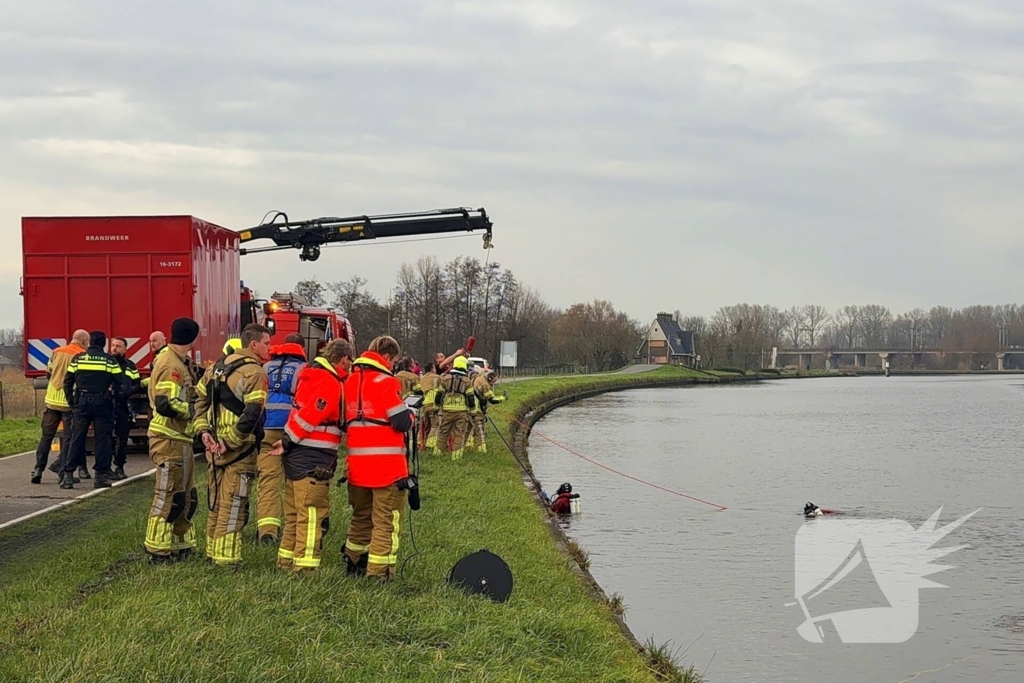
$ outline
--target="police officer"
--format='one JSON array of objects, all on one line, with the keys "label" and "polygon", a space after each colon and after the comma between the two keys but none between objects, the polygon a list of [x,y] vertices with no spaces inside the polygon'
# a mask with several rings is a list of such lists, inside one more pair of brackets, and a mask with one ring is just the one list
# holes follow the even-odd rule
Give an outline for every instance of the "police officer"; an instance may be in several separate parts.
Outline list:
[{"label": "police officer", "polygon": [[123,391],[121,379],[123,373],[117,361],[105,352],[106,337],[103,331],[92,331],[90,335],[89,347],[86,351],[75,356],[66,371],[63,388],[73,407],[73,436],[67,460],[63,465],[60,489],[74,489],[74,470],[76,463],[85,463],[86,441],[90,425],[94,427],[95,471],[94,489],[112,486],[113,478],[110,468],[111,460],[111,437],[115,396],[119,398]]},{"label": "police officer", "polygon": [[126,339],[122,337],[114,337],[111,341],[111,354],[122,370],[120,381],[122,385],[122,391],[120,396],[115,398],[114,412],[113,471],[113,478],[118,481],[127,478],[124,468],[126,463],[128,438],[133,421],[131,405],[131,396],[141,387],[141,378],[135,363],[126,356],[128,344]]}]

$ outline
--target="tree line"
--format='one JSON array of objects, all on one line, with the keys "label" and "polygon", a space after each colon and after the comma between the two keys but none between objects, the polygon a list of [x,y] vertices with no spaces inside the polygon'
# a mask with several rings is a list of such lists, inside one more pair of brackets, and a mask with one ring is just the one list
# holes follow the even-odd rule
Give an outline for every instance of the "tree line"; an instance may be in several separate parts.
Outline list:
[{"label": "tree line", "polygon": [[949,352],[972,352],[989,353],[1024,345],[1024,307],[1015,304],[970,306],[960,309],[937,305],[926,311],[920,308],[896,314],[883,305],[849,305],[830,311],[819,305],[795,306],[786,310],[769,305],[740,304],[720,308],[712,317],[676,315],[683,328],[693,331],[696,347],[706,365],[729,365],[748,369],[759,365],[771,348],[790,349],[939,350]]},{"label": "tree line", "polygon": [[332,306],[351,320],[360,345],[385,332],[397,338],[407,353],[423,362],[439,351],[449,353],[463,346],[471,335],[477,339],[473,354],[487,358],[497,366],[501,341],[517,341],[518,367],[572,368],[593,372],[617,368],[631,361],[647,328],[603,300],[575,304],[562,311],[546,303],[539,292],[519,282],[512,272],[497,263],[461,256],[444,263],[432,256],[423,256],[414,263],[401,264],[388,298],[382,301],[366,289],[367,280],[357,275],[343,281],[326,282],[310,279],[298,282],[293,290],[311,304]]}]

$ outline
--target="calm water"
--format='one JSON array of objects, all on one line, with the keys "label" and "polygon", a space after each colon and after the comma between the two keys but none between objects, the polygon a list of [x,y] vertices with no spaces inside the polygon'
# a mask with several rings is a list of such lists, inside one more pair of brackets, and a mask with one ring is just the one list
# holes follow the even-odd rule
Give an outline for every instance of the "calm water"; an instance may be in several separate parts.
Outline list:
[{"label": "calm water", "polygon": [[[608,593],[622,593],[627,607],[626,621],[636,635],[689,650],[679,658],[707,671],[713,682],[893,681],[1024,681],[1024,523],[1022,441],[1024,434],[1024,378],[878,378],[775,381],[754,386],[642,390],[608,395],[560,408],[538,423],[535,430],[607,466],[728,507],[724,512],[610,474],[533,435],[529,457],[549,493],[566,480],[582,495],[582,513],[569,521],[567,532],[591,553],[592,572]],[[795,538],[804,521],[801,510],[806,500],[847,514],[807,521],[808,525],[834,524],[841,520],[900,519],[917,528],[942,505],[940,526],[983,508],[935,546],[970,545],[936,562],[954,567],[928,578],[949,588],[922,588],[917,632],[900,644],[842,644],[832,624],[826,622],[824,644],[807,643],[796,631],[805,618],[795,599]],[[816,599],[806,601],[813,617],[851,608],[887,606],[885,595],[865,563]]]}]

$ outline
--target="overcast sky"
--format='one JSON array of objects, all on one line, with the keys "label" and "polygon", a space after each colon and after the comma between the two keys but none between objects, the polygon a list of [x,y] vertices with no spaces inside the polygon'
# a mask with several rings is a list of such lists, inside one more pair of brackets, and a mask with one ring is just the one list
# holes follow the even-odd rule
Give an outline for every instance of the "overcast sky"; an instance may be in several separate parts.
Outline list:
[{"label": "overcast sky", "polygon": [[[1019,0],[744,0],[336,2],[0,2],[0,233],[10,246],[0,250],[0,327],[21,325],[19,219],[26,215],[187,213],[236,229],[253,226],[272,208],[296,218],[410,211],[457,206],[485,207],[494,220],[495,259],[556,306],[605,297],[637,318],[650,319],[659,308],[706,315],[730,303],[818,304],[883,303],[895,309],[1023,301],[1024,11]],[[441,258],[485,254],[474,238],[327,250],[316,264],[300,263],[294,251],[245,257],[242,277],[265,293],[316,275],[322,282],[362,274],[378,296],[386,297],[399,263],[431,252]]]}]

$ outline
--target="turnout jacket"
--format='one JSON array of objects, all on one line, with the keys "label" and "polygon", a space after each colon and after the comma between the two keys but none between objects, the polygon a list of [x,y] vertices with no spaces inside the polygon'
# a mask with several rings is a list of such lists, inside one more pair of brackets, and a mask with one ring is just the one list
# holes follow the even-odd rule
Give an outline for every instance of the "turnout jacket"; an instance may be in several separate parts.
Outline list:
[{"label": "turnout jacket", "polygon": [[63,382],[63,388],[66,398],[73,400],[75,391],[110,397],[114,395],[120,396],[121,390],[120,378],[123,372],[115,359],[98,346],[90,346],[87,350],[74,356],[66,370]]},{"label": "turnout jacket", "polygon": [[317,357],[299,371],[295,397],[295,408],[290,411],[282,439],[284,468],[287,479],[296,480],[308,476],[318,468],[329,470],[332,475],[335,470],[342,436],[342,423],[344,412],[344,397],[343,382],[347,375],[342,373],[324,358]]},{"label": "turnout jacket", "polygon": [[471,382],[464,371],[453,369],[441,377],[435,398],[435,404],[439,404],[444,412],[465,412],[475,407],[475,393]]},{"label": "turnout jacket", "polygon": [[267,399],[268,379],[259,359],[249,349],[243,349],[217,362],[208,368],[196,388],[197,392],[193,429],[196,434],[206,431],[212,432],[215,438],[223,440],[229,450],[217,457],[214,464],[229,463],[244,457],[257,448],[262,438],[264,413],[264,407]]},{"label": "turnout jacket", "polygon": [[349,482],[356,487],[381,488],[390,486],[400,479],[408,476],[405,435],[414,425],[413,414],[400,397],[400,381],[392,374],[389,364],[377,353],[368,351],[356,360],[344,385],[345,417],[347,432],[347,462]]},{"label": "turnout jacket", "polygon": [[482,412],[486,414],[486,408],[487,404],[495,404],[503,402],[506,398],[494,394],[492,386],[484,373],[477,373],[472,382],[473,389],[476,395],[476,405],[471,412],[478,413]]},{"label": "turnout jacket", "polygon": [[414,393],[414,387],[419,383],[419,377],[415,374],[408,370],[403,370],[395,374],[400,383],[400,396],[403,400],[408,396]]},{"label": "turnout jacket", "polygon": [[437,391],[441,378],[437,373],[432,372],[428,372],[421,377],[419,383],[414,387],[413,392],[424,396],[423,409],[431,411],[436,410],[435,399]]},{"label": "turnout jacket", "polygon": [[60,411],[66,411],[70,410],[69,398],[64,391],[64,380],[68,369],[74,357],[86,350],[86,349],[73,341],[69,344],[58,348],[53,351],[48,361],[46,374],[48,382],[45,398],[45,405],[49,408]]},{"label": "turnout jacket", "polygon": [[162,437],[192,444],[193,436],[189,423],[193,414],[194,387],[190,360],[173,349],[164,346],[154,360],[148,388],[148,394],[152,416],[147,433],[149,438]]}]

